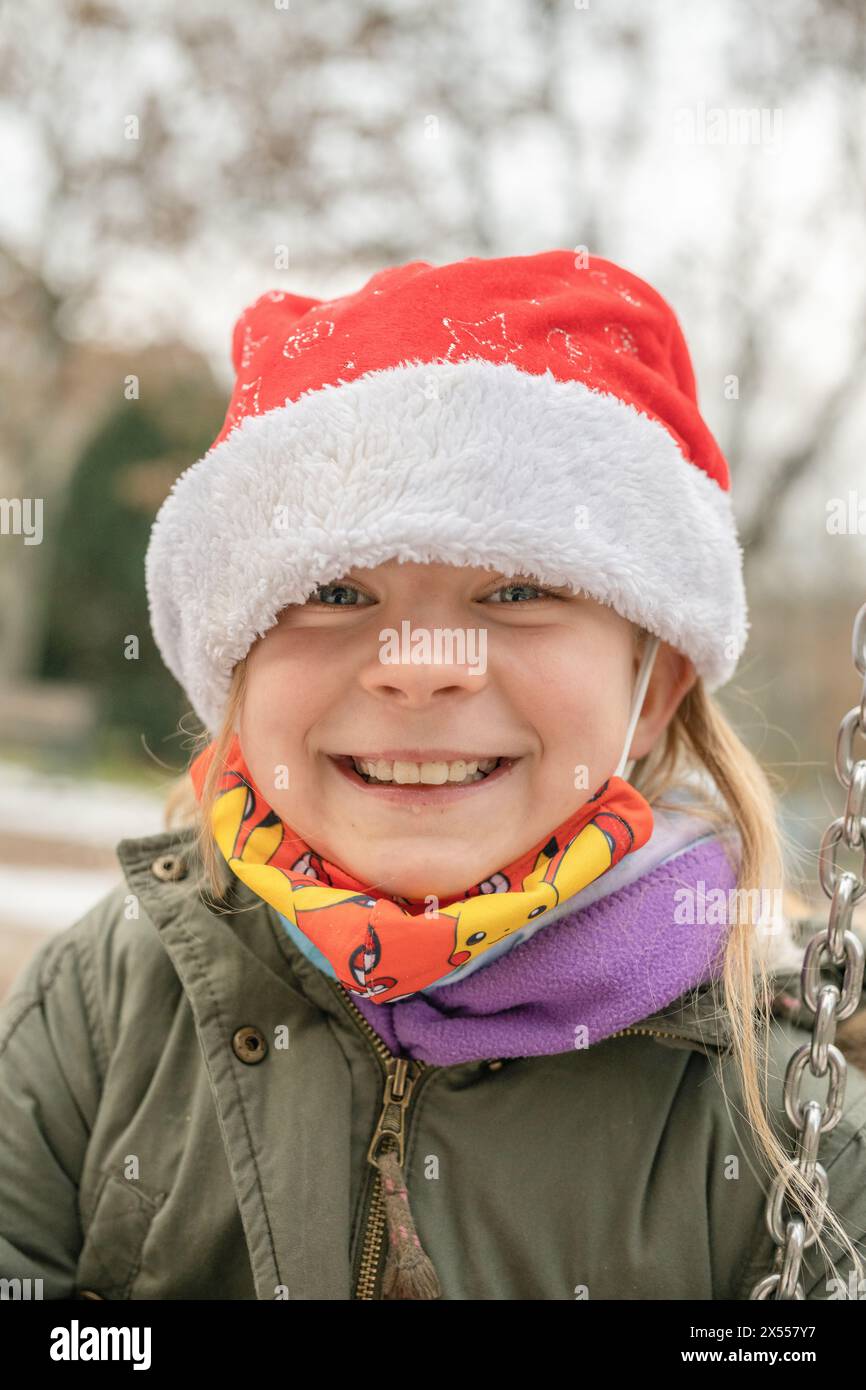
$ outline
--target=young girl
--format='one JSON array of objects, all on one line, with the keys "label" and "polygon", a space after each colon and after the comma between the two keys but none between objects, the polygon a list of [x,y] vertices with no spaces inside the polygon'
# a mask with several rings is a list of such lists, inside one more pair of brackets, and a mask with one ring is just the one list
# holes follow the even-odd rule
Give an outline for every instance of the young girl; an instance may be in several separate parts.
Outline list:
[{"label": "young girl", "polygon": [[[866,1076],[849,1067],[842,1114],[817,1151],[830,1195],[823,1211],[794,1156],[796,1132],[781,1097],[787,1059],[810,1037],[805,1018],[773,1017],[773,994],[796,992],[802,960],[773,910],[782,870],[773,794],[711,696],[735,671],[748,624],[726,463],[699,413],[688,349],[671,308],[648,284],[608,261],[559,250],[532,256],[393,267],[329,304],[277,291],[263,295],[238,319],[232,343],[237,382],[223,430],[209,453],[179,479],[157,517],[146,564],[154,637],[206,729],[170,806],[166,833],[118,844],[125,882],[32,959],[2,1011],[0,1086],[0,1275],[43,1278],[45,1297],[204,1299],[714,1299],[855,1297],[863,1271],[854,1245],[866,1229]],[[810,1220],[793,1293],[765,1217],[772,1180],[781,1173],[790,1207]]]}]

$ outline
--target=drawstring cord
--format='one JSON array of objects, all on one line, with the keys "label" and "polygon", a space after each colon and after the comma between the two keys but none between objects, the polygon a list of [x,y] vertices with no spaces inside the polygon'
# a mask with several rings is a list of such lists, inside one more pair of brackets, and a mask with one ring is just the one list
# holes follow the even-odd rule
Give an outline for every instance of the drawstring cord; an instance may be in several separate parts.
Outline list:
[{"label": "drawstring cord", "polygon": [[622,753],[614,774],[628,781],[635,765],[636,759],[627,759],[635,729],[640,715],[660,640],[657,636],[652,635],[645,648],[634,692],[631,713]]}]

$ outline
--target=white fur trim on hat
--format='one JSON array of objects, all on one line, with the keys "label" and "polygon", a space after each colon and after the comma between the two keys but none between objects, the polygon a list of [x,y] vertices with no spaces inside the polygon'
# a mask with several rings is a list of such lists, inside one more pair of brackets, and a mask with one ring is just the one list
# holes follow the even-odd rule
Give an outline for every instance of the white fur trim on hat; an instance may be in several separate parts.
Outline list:
[{"label": "white fur trim on hat", "polygon": [[478,566],[583,590],[688,655],[711,691],[730,679],[745,644],[748,625],[740,549],[729,494],[682,454],[672,436],[661,424],[616,397],[552,375],[530,375],[512,365],[475,360],[405,363],[311,392],[259,416],[249,416],[176,480],[155,521],[146,558],[146,581],[153,633],[163,657],[206,727],[215,733],[223,716],[232,669],[289,603],[302,603],[318,584],[335,581],[353,567],[373,567],[390,559]]}]

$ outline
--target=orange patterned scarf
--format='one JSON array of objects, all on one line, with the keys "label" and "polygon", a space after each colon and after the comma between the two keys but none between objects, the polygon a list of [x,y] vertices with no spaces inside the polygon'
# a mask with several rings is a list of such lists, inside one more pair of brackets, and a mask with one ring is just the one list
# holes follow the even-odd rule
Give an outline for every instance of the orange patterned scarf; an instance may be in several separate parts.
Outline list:
[{"label": "orange patterned scarf", "polygon": [[[573,896],[649,839],[653,828],[652,810],[643,796],[624,779],[612,775],[579,810],[508,866],[453,898],[438,902],[434,895],[420,900],[376,895],[337,865],[324,860],[274,812],[251,777],[236,735],[229,748],[213,808],[212,825],[215,841],[233,873],[315,945],[346,989],[379,1003],[396,1001],[448,978],[458,968],[515,932],[527,935],[535,919]],[[192,762],[191,775],[198,799],[213,752],[212,743]]]}]

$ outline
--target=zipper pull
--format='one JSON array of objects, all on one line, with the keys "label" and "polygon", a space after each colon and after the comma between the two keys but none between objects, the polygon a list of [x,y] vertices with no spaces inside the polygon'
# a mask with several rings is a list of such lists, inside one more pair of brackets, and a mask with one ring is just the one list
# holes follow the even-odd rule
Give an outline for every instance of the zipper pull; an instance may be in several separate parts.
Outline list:
[{"label": "zipper pull", "polygon": [[379,1119],[368,1149],[367,1161],[377,1167],[378,1159],[386,1147],[385,1140],[390,1137],[396,1146],[396,1160],[401,1168],[404,1160],[406,1111],[414,1086],[416,1077],[409,1072],[410,1060],[405,1058],[391,1058],[386,1065],[386,1076],[384,1098]]},{"label": "zipper pull", "polygon": [[437,1299],[443,1295],[434,1266],[421,1244],[414,1222],[402,1168],[405,1150],[406,1113],[417,1077],[424,1065],[416,1062],[412,1068],[409,1059],[392,1057],[386,1065],[385,1093],[379,1120],[368,1150],[368,1161],[379,1170],[388,1231],[388,1244],[382,1288],[384,1299]]}]

